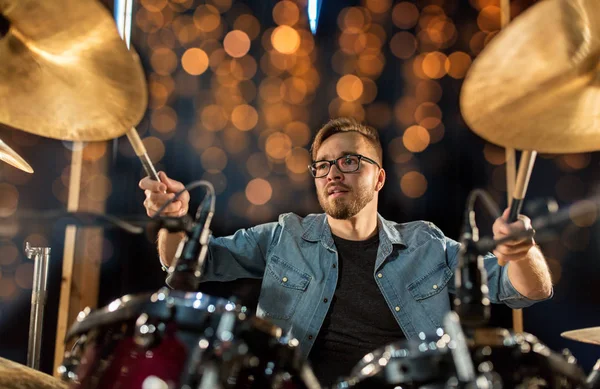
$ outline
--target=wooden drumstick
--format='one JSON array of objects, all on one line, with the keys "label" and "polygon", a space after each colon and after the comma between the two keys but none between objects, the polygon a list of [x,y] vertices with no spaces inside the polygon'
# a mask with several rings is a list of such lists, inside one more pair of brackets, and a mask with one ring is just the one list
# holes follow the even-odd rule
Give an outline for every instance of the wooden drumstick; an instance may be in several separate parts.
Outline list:
[{"label": "wooden drumstick", "polygon": [[145,170],[147,175],[152,179],[161,182],[157,172],[148,155],[145,147],[136,129],[132,127],[126,134],[136,154],[140,160]]}]

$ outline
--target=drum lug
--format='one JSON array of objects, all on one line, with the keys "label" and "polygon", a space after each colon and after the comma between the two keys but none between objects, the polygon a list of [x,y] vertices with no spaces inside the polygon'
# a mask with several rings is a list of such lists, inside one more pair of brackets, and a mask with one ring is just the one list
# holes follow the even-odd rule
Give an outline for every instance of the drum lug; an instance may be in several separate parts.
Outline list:
[{"label": "drum lug", "polygon": [[149,318],[148,314],[144,313],[138,317],[136,321],[134,338],[134,342],[139,346],[145,348],[149,348],[158,342],[158,331],[157,327],[153,324],[149,322]]}]

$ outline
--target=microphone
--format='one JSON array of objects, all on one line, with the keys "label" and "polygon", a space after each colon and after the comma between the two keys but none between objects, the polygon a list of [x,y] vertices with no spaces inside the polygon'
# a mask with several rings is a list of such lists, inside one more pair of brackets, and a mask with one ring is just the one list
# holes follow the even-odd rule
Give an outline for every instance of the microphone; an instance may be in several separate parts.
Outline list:
[{"label": "microphone", "polygon": [[[454,309],[459,316],[462,323],[468,327],[475,328],[486,324],[489,320],[491,312],[489,294],[487,283],[487,273],[484,266],[483,256],[477,245],[479,238],[479,232],[475,222],[474,203],[478,196],[488,196],[483,190],[473,190],[468,197],[464,220],[463,231],[460,238],[461,248],[458,254],[458,264],[455,270],[455,296],[453,300]],[[487,205],[490,198],[484,200]]]},{"label": "microphone", "polygon": [[204,266],[204,262],[208,251],[208,243],[211,233],[209,227],[214,214],[214,207],[215,199],[214,190],[211,184],[207,182],[208,190],[196,213],[195,222],[194,226],[186,232],[186,237],[181,241],[176,254],[175,259],[168,270],[168,275],[166,279],[167,285],[173,289],[178,290],[193,292],[197,291],[199,286]]}]

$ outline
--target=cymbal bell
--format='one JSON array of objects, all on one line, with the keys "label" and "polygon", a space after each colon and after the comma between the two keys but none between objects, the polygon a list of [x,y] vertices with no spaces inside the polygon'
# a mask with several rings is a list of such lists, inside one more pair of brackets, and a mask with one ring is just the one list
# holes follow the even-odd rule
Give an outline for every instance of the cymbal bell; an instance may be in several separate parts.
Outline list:
[{"label": "cymbal bell", "polygon": [[561,333],[561,337],[581,342],[593,344],[600,345],[600,327],[590,327],[581,329],[568,331]]},{"label": "cymbal bell", "polygon": [[28,173],[33,173],[33,168],[17,153],[5,143],[0,139],[0,160],[1,160],[19,169]]},{"label": "cymbal bell", "polygon": [[534,5],[519,16],[496,36],[473,63],[462,87],[460,101],[462,114],[469,127],[480,136],[490,142],[505,147],[549,153],[576,153],[600,150],[600,2],[596,0],[545,0]]},{"label": "cymbal bell", "polygon": [[8,31],[0,40],[0,122],[24,131],[49,138],[72,141],[97,141],[111,139],[122,135],[141,120],[147,105],[147,91],[144,73],[136,53],[128,50],[118,33],[115,23],[108,11],[97,0],[0,0],[0,17],[9,23]]}]

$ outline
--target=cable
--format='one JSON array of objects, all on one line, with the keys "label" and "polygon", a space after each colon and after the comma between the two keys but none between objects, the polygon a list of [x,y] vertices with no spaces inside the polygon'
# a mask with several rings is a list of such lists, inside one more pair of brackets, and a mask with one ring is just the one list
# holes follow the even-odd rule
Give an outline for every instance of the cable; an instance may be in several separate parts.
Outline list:
[{"label": "cable", "polygon": [[[215,193],[213,185],[209,182],[205,180],[197,180],[199,181],[194,181],[186,186],[180,191],[176,193],[174,197],[170,199],[157,210],[150,218],[153,219],[157,218],[168,206],[178,199],[181,195],[187,191],[190,191],[198,187],[203,186],[207,188],[207,193],[204,198],[201,204],[206,200],[206,196],[210,194],[211,200],[210,206],[212,211],[214,211],[215,205]],[[200,210],[202,207],[197,208]],[[198,217],[198,215],[195,216]]]}]

